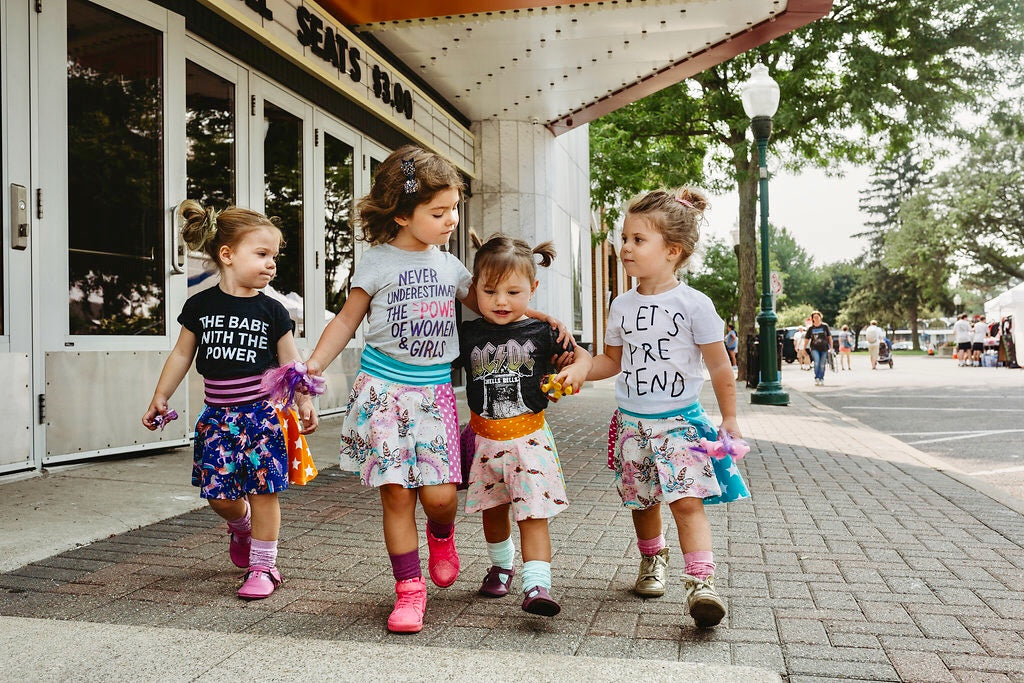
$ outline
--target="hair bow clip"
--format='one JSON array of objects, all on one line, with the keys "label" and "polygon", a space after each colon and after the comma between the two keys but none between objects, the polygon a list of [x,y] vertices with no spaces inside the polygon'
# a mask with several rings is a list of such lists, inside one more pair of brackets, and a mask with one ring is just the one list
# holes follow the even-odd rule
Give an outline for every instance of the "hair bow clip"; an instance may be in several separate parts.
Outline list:
[{"label": "hair bow clip", "polygon": [[414,194],[418,191],[419,187],[415,174],[415,168],[413,159],[409,158],[401,161],[400,166],[403,173],[406,179],[403,186],[403,194]]},{"label": "hair bow clip", "polygon": [[153,418],[153,423],[160,428],[161,432],[165,428],[168,423],[178,418],[179,416],[175,410],[168,410],[164,415],[156,414]]}]

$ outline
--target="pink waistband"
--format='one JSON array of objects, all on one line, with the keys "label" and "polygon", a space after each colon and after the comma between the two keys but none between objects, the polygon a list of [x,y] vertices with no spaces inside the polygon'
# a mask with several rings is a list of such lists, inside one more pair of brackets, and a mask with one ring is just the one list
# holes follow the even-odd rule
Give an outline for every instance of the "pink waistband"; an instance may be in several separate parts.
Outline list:
[{"label": "pink waistband", "polygon": [[242,405],[259,401],[268,398],[268,394],[261,389],[262,375],[251,376],[224,380],[204,378],[205,403],[210,406],[219,407]]}]

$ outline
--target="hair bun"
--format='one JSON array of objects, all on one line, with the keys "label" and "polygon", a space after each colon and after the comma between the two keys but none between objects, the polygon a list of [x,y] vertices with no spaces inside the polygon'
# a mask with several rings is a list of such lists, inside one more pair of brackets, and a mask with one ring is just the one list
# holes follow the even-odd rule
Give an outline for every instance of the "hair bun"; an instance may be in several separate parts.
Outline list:
[{"label": "hair bun", "polygon": [[675,196],[682,204],[690,206],[698,211],[702,212],[706,210],[708,206],[707,198],[702,192],[689,188],[682,188]]}]

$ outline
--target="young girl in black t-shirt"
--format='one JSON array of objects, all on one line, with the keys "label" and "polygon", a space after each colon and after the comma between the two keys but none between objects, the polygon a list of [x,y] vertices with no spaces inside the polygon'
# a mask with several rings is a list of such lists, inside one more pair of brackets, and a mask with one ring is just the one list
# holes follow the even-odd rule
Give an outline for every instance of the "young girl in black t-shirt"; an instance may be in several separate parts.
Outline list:
[{"label": "young girl in black t-shirt", "polygon": [[[179,209],[185,223],[181,234],[190,248],[204,252],[216,263],[220,274],[220,284],[189,297],[178,320],[182,325],[179,337],[164,366],[150,404],[141,421],[152,431],[168,419],[168,402],[195,359],[197,370],[204,378],[206,404],[196,424],[192,481],[216,513],[227,521],[230,535],[229,554],[234,565],[248,569],[238,595],[247,599],[267,598],[283,580],[276,566],[280,513],[278,492],[288,487],[288,453],[276,411],[261,386],[261,374],[283,363],[300,360],[293,336],[291,319],[282,305],[261,292],[276,275],[276,259],[283,241],[281,230],[263,214],[232,206],[220,213],[187,199]],[[298,395],[297,406],[306,434],[317,428],[317,418],[309,396]]]},{"label": "young girl in black t-shirt", "polygon": [[[482,511],[484,532],[491,564],[478,592],[491,598],[507,595],[514,570],[515,550],[511,539],[510,510],[519,524],[523,562],[523,609],[531,613],[553,617],[561,608],[551,596],[551,548],[547,521],[567,506],[564,481],[551,434],[543,415],[549,399],[541,385],[552,368],[551,358],[565,351],[557,341],[558,334],[547,324],[524,315],[537,285],[535,255],[540,255],[542,267],[549,265],[555,253],[550,241],[532,249],[527,243],[497,234],[480,247],[473,262],[476,299],[482,319],[464,323],[460,331],[461,362],[468,374],[467,399],[473,415],[464,435],[464,446],[472,445],[473,458],[466,501],[466,512]],[[576,346],[574,362],[563,369],[555,379],[567,392],[579,390],[590,368],[590,354]]]}]

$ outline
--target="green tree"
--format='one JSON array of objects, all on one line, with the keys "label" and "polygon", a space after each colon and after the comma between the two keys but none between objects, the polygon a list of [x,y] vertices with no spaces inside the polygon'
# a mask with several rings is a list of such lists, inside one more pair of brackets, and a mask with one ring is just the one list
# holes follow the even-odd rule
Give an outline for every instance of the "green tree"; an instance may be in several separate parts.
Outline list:
[{"label": "green tree", "polygon": [[770,232],[772,269],[781,273],[783,280],[783,292],[777,304],[781,309],[806,303],[816,308],[820,291],[820,276],[814,265],[813,258],[795,239],[785,227],[779,228],[772,227]]},{"label": "green tree", "polygon": [[737,260],[733,249],[716,238],[707,243],[700,266],[693,272],[686,275],[685,279],[690,286],[707,295],[712,299],[720,316],[727,322],[735,320],[738,299],[737,292]]},{"label": "green tree", "polygon": [[[767,64],[780,86],[782,104],[775,118],[770,155],[783,157],[791,169],[809,164],[833,169],[842,160],[864,163],[892,150],[904,149],[920,135],[947,136],[956,131],[955,112],[993,91],[1008,61],[1021,55],[1024,5],[1017,0],[907,0],[900,2],[837,0],[827,17],[694,76],[695,89],[676,88],[676,105],[690,116],[686,124],[655,128],[648,116],[640,126],[621,120],[616,127],[627,131],[642,130],[646,138],[684,137],[679,146],[702,147],[701,137],[709,148],[708,185],[734,184],[739,194],[739,332],[741,346],[753,329],[757,297],[756,274],[757,152],[746,136],[749,122],[740,105],[739,91],[755,61]],[[609,157],[601,165],[615,177],[616,163]],[[625,157],[637,154],[633,147],[610,150]],[[740,378],[745,377],[745,352],[740,348]],[[600,135],[600,121],[592,127],[592,136]]]}]

